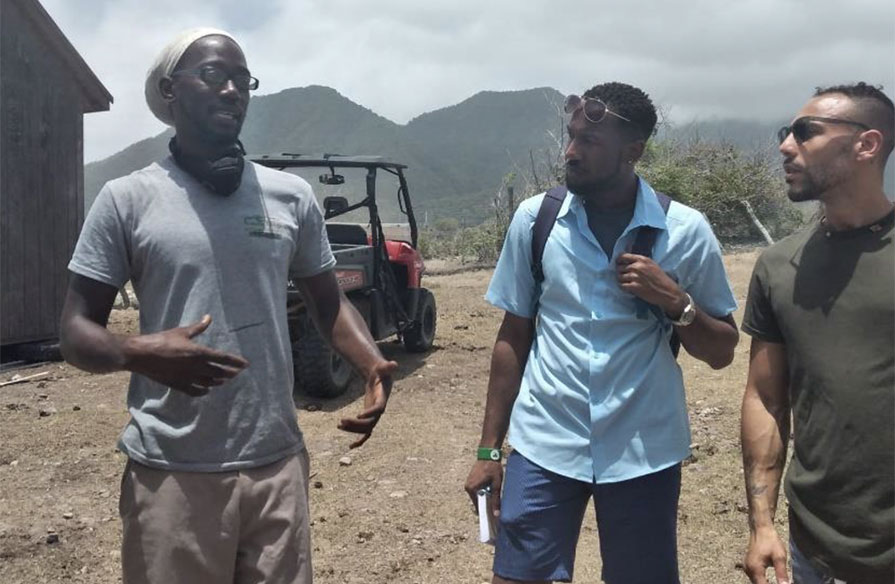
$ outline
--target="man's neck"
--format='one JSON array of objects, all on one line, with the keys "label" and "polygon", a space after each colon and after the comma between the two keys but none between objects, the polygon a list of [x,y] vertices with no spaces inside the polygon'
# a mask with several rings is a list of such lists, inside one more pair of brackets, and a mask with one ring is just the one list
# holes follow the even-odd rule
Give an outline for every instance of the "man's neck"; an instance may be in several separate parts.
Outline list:
[{"label": "man's neck", "polygon": [[182,154],[188,157],[202,160],[213,161],[218,159],[232,151],[237,144],[237,141],[229,142],[214,142],[207,140],[202,140],[196,139],[188,134],[178,133],[176,137],[177,146]]},{"label": "man's neck", "polygon": [[837,231],[852,229],[871,224],[883,217],[893,209],[893,203],[886,197],[880,180],[862,182],[856,181],[841,185],[823,195],[822,202],[826,225],[831,229]]},{"label": "man's neck", "polygon": [[582,196],[586,209],[596,211],[603,211],[624,209],[629,208],[635,205],[639,182],[636,175],[632,173],[616,185],[611,186],[603,190],[586,194]]}]

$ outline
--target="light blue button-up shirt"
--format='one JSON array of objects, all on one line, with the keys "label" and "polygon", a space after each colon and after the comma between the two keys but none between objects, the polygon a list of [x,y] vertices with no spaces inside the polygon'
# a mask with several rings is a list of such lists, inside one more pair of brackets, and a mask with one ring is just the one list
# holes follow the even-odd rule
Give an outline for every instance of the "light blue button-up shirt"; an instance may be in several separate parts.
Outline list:
[{"label": "light blue button-up shirt", "polygon": [[534,340],[510,419],[509,443],[527,459],[555,473],[587,482],[618,482],[658,471],[682,461],[689,453],[690,433],[681,371],[669,347],[671,323],[661,322],[650,312],[638,319],[635,297],[621,290],[616,279],[615,258],[632,248],[639,225],[660,228],[651,257],[690,294],[699,308],[716,317],[728,316],[737,306],[724,269],[720,247],[705,217],[698,211],[673,201],[666,217],[651,187],[641,178],[631,222],[616,243],[609,259],[589,228],[583,201],[570,193],[563,204],[544,251],[543,266],[545,277],[539,296],[531,270],[531,242],[533,226],[543,195],[524,200],[515,214],[485,299],[495,306],[521,317],[537,318]]}]

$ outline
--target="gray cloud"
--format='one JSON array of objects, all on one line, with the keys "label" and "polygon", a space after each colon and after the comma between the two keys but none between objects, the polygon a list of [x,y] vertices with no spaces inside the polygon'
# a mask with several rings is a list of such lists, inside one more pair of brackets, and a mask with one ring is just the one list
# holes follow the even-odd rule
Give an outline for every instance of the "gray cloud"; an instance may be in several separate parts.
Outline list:
[{"label": "gray cloud", "polygon": [[134,0],[44,0],[44,6],[116,98],[111,112],[85,118],[85,159],[103,158],[133,142],[163,130],[142,103],[142,77],[159,48],[182,29],[203,24],[225,28],[242,40],[252,72],[261,79],[261,94],[309,84],[328,85],[382,115],[402,123],[423,112],[455,103],[481,90],[502,90],[552,86],[564,92],[580,91],[600,81],[619,79],[643,87],[678,120],[714,117],[777,119],[789,117],[804,102],[815,86],[857,80],[884,84],[890,96],[895,88],[895,5],[889,0],[853,0],[849,3],[827,0],[743,0],[739,2],[646,0],[615,4],[558,0],[423,3],[410,0],[323,0],[247,2],[243,0],[161,0],[151,3]]}]

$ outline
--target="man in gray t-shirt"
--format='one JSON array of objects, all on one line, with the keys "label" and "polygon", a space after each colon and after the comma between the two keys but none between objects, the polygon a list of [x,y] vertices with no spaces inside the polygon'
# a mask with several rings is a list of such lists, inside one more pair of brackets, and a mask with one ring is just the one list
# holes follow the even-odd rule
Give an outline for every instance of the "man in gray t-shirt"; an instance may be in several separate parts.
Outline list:
[{"label": "man in gray t-shirt", "polygon": [[[189,30],[164,49],[147,77],[146,97],[153,114],[177,129],[169,157],[105,185],[90,210],[69,267],[72,277],[62,318],[62,351],[69,363],[91,372],[132,371],[127,403],[131,417],[118,443],[129,458],[120,494],[123,525],[122,565],[125,583],[248,582],[311,582],[307,494],[308,460],[291,397],[293,377],[286,313],[287,280],[294,278],[321,333],[367,380],[364,412],[339,424],[342,429],[362,435],[352,446],[359,446],[368,438],[385,407],[396,363],[384,361],[359,314],[339,291],[322,217],[309,185],[300,178],[245,162],[238,138],[251,90],[257,88],[240,48],[229,34],[213,29]],[[105,327],[117,290],[130,279],[140,303],[140,334],[128,337],[111,334]]]}]

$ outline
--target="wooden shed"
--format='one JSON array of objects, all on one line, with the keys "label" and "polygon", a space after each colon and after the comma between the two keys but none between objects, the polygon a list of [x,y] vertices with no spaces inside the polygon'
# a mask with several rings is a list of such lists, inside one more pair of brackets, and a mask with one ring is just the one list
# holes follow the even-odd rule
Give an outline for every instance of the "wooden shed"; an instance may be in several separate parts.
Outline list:
[{"label": "wooden shed", "polygon": [[35,0],[0,0],[0,168],[0,339],[5,354],[14,343],[55,342],[59,334],[59,320],[68,279],[67,265],[84,219],[83,136],[83,114],[109,110],[112,97],[67,39],[43,7]]}]

